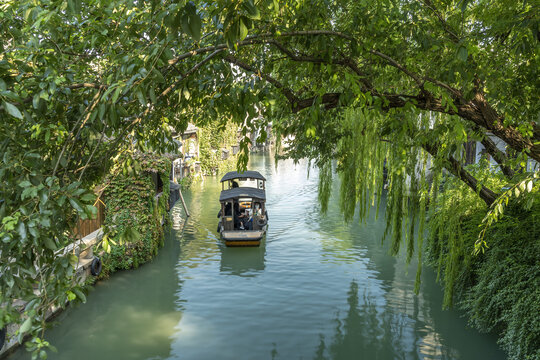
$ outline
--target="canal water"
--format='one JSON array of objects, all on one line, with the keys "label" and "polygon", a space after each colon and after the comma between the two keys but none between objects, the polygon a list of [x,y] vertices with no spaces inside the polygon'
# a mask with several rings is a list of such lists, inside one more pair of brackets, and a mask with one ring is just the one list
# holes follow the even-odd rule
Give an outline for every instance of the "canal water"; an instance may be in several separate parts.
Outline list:
[{"label": "canal water", "polygon": [[[321,214],[317,199],[317,170],[308,170],[307,163],[280,162],[276,167],[271,157],[259,155],[252,158],[250,168],[261,172],[267,179],[267,200],[269,228],[265,242],[258,248],[225,248],[216,233],[220,186],[217,178],[209,178],[184,193],[191,216],[186,222],[180,203],[172,211],[173,224],[162,249],[153,261],[135,270],[121,272],[95,285],[86,304],[69,308],[57,320],[58,324],[47,332],[46,338],[58,348],[58,353],[50,353],[49,359],[212,359],[504,359],[505,355],[497,346],[495,337],[479,333],[467,327],[466,321],[458,311],[442,311],[442,292],[431,269],[424,269],[420,295],[413,294],[416,263],[407,267],[403,258],[388,256],[388,247],[380,242],[384,229],[384,218],[372,216],[366,223],[343,223],[336,196],[332,197],[328,213]],[[10,359],[28,359],[28,355],[21,350]]]}]

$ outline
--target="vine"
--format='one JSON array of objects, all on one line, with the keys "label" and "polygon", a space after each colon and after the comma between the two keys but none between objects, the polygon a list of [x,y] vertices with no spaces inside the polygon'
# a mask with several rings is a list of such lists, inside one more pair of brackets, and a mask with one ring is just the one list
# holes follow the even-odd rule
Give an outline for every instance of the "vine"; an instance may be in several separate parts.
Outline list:
[{"label": "vine", "polygon": [[[163,230],[161,224],[161,220],[167,213],[169,193],[169,176],[171,163],[170,159],[153,154],[137,154],[129,155],[122,159],[122,166],[116,169],[106,181],[105,201],[106,209],[105,224],[104,222],[105,236],[100,246],[104,249],[102,278],[119,269],[126,269],[135,268],[148,261],[157,254],[157,250],[163,243]],[[156,185],[152,180],[152,173],[159,174],[162,184],[162,195],[156,198]],[[136,170],[129,171],[129,167]]]}]

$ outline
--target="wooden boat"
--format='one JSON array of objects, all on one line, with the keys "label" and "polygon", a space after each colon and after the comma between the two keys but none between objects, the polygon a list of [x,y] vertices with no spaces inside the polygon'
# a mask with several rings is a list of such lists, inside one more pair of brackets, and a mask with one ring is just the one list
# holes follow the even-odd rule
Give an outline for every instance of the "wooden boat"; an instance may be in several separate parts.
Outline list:
[{"label": "wooden boat", "polygon": [[217,229],[221,236],[227,246],[259,246],[267,228],[267,223],[268,217],[265,206],[266,197],[265,192],[265,186],[266,180],[258,171],[246,171],[242,173],[234,171],[226,173],[221,180],[222,188],[219,200],[221,204],[221,209],[218,214],[219,221]]}]

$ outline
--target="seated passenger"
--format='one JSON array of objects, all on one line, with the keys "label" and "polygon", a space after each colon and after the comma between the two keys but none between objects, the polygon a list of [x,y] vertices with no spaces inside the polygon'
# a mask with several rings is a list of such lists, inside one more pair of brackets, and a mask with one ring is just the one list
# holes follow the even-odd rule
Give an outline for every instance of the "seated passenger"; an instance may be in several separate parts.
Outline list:
[{"label": "seated passenger", "polygon": [[246,209],[243,219],[243,223],[245,231],[246,230],[253,230],[253,218],[251,209]]},{"label": "seated passenger", "polygon": [[254,215],[257,216],[257,217],[262,215],[262,212],[261,207],[259,202],[255,202],[254,205]]},{"label": "seated passenger", "polygon": [[234,204],[234,225],[235,229],[245,230],[244,229],[243,221],[245,217],[245,214],[242,212],[241,211],[238,203],[236,201]]}]

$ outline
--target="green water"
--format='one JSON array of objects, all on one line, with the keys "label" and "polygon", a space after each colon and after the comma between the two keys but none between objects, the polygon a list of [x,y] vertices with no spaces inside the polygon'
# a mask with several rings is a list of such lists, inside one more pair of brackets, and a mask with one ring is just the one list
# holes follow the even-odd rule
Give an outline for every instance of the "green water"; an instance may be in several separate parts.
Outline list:
[{"label": "green water", "polygon": [[[317,172],[313,168],[307,180],[307,165],[281,162],[276,169],[270,157],[257,156],[252,159],[251,168],[261,172],[268,178],[267,189],[269,228],[266,240],[260,248],[225,248],[216,234],[219,187],[218,179],[210,178],[184,194],[192,216],[185,223],[179,203],[172,211],[173,227],[157,257],[150,263],[135,270],[117,273],[109,280],[98,283],[88,297],[88,303],[68,309],[57,319],[59,324],[47,332],[47,338],[58,348],[59,354],[50,354],[51,359],[502,359],[506,356],[498,349],[495,338],[469,329],[459,311],[441,311],[442,293],[432,271],[424,270],[420,295],[413,294],[416,263],[407,268],[403,259],[389,256],[387,247],[380,242],[385,220],[372,218],[365,224],[344,224],[334,196],[328,214],[321,215],[317,201]],[[22,351],[10,359],[29,358]]]}]

